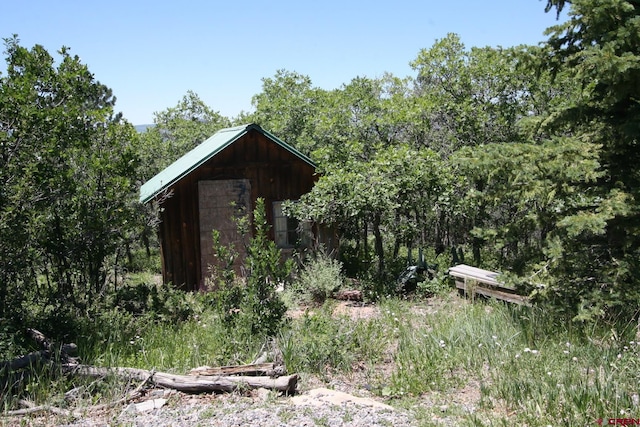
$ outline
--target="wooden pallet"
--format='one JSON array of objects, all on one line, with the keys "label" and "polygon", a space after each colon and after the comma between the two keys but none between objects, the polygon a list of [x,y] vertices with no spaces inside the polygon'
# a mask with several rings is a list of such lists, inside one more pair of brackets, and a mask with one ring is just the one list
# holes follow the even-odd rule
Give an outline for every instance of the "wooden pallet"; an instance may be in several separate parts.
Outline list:
[{"label": "wooden pallet", "polygon": [[494,298],[521,305],[529,305],[528,298],[517,294],[515,288],[498,281],[499,273],[486,270],[462,264],[449,268],[448,273],[455,281],[456,287],[464,291],[465,295],[470,295],[472,299],[477,295],[481,295]]}]

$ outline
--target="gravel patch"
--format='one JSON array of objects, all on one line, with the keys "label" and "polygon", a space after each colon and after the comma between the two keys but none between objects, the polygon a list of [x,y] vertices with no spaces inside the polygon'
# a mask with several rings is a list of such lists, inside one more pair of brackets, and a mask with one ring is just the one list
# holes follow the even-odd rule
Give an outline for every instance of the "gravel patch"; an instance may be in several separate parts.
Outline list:
[{"label": "gravel patch", "polygon": [[69,424],[54,424],[59,426],[70,427],[123,426],[148,427],[164,426],[181,427],[212,426],[358,426],[366,427],[383,426],[417,426],[407,411],[400,409],[391,409],[351,403],[331,404],[294,404],[289,397],[279,397],[273,392],[260,391],[248,396],[241,396],[236,394],[222,395],[204,395],[192,396],[175,393],[168,397],[167,404],[161,408],[141,413],[132,406],[100,415],[94,414],[89,418],[77,420]]}]

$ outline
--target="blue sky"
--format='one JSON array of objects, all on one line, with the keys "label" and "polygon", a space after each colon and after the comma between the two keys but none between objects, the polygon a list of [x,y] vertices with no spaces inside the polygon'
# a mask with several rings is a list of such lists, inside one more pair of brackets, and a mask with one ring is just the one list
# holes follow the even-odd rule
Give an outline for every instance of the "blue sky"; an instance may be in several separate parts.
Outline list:
[{"label": "blue sky", "polygon": [[315,86],[327,89],[337,88],[358,76],[379,77],[386,72],[402,77],[414,74],[409,65],[422,48],[427,48],[450,32],[458,33],[466,46],[509,46],[538,43],[545,40],[544,29],[557,23],[555,12],[544,13],[546,0],[467,0],[321,1],[259,0],[159,1],[115,0],[100,2],[61,0],[23,0],[5,2],[0,13],[0,37],[5,38],[17,33],[22,45],[28,47],[41,43],[52,55],[64,45],[81,58],[98,80],[112,89],[117,98],[116,108],[133,124],[144,124],[153,122],[153,113],[176,105],[188,89],[196,92],[206,104],[226,116],[233,117],[241,111],[251,111],[251,97],[261,91],[262,78],[274,76],[277,70],[284,69],[308,75]]}]

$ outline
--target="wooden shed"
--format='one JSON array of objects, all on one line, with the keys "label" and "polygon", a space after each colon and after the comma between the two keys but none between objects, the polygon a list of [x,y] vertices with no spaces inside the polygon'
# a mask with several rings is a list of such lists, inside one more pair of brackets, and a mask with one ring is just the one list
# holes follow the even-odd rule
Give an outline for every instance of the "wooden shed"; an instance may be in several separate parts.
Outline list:
[{"label": "wooden shed", "polygon": [[164,282],[186,290],[204,290],[209,266],[214,263],[212,230],[219,230],[222,244],[238,242],[239,238],[233,218],[239,208],[245,208],[248,213],[253,211],[257,198],[264,198],[271,236],[279,247],[285,249],[292,248],[297,237],[297,222],[282,216],[281,203],[286,200],[296,200],[311,190],[316,179],[314,163],[307,157],[256,124],[250,124],[220,130],[144,184],[140,191],[140,202],[145,203],[155,200],[161,203],[159,234]]}]

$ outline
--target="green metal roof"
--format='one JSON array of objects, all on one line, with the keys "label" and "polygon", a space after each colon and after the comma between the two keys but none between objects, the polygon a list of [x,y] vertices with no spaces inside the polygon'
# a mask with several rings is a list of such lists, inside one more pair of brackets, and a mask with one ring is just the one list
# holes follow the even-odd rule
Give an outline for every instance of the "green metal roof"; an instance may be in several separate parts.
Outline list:
[{"label": "green metal roof", "polygon": [[224,149],[245,135],[251,130],[255,130],[261,133],[280,146],[315,168],[316,166],[309,158],[262,128],[255,124],[249,124],[240,126],[222,129],[206,140],[145,183],[140,187],[140,203],[146,203],[152,199],[161,192],[173,185],[185,176],[209,160]]}]

